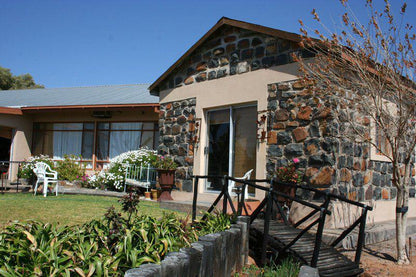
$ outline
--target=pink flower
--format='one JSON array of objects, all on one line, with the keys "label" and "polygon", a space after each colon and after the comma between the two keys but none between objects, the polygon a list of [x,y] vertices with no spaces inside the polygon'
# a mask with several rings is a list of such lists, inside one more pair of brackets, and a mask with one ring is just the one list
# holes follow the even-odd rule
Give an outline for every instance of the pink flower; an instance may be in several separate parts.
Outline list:
[{"label": "pink flower", "polygon": [[299,163],[300,160],[298,158],[294,158],[293,161],[295,163]]}]

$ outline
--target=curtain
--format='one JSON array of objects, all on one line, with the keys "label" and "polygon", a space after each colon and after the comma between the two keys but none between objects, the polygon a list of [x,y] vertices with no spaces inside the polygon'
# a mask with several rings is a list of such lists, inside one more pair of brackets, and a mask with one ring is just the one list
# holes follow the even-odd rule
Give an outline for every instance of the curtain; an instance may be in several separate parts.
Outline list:
[{"label": "curtain", "polygon": [[110,149],[109,153],[110,159],[122,153],[127,151],[136,150],[140,148],[141,138],[142,132],[138,130],[142,130],[142,123],[136,122],[125,122],[121,123],[111,123],[110,145]]},{"label": "curtain", "polygon": [[[54,130],[53,135],[53,159],[63,159],[65,155],[81,155],[82,145],[82,123],[57,123],[52,125]],[[74,131],[79,130],[81,131]]]}]

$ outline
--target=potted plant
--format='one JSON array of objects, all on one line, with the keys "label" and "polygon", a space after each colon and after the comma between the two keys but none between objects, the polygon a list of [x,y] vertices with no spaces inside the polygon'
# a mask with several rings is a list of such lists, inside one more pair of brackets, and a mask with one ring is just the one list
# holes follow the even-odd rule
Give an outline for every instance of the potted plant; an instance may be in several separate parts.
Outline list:
[{"label": "potted plant", "polygon": [[160,200],[173,200],[171,196],[170,197],[170,193],[175,183],[175,173],[177,166],[173,159],[169,157],[162,156],[158,156],[156,161],[155,163],[157,170],[158,174],[158,178],[159,184],[162,190],[162,193],[159,199]]},{"label": "potted plant", "polygon": [[[294,158],[291,162],[289,162],[287,166],[283,166],[276,169],[274,176],[277,182],[295,185],[299,184],[302,180],[304,174],[298,170],[298,163],[300,162],[298,158]],[[296,193],[296,187],[281,185],[275,185],[274,189],[280,192],[290,196],[294,197]],[[283,197],[278,196],[278,201],[290,208],[292,201]]]}]

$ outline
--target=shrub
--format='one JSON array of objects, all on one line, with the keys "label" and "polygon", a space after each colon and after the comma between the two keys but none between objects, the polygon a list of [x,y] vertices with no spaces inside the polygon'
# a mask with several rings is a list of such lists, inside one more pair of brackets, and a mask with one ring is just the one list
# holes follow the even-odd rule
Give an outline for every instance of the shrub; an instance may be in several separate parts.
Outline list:
[{"label": "shrub", "polygon": [[114,190],[119,191],[123,188],[125,175],[126,171],[126,165],[147,166],[154,167],[156,163],[157,157],[156,151],[145,148],[140,149],[123,153],[116,157],[110,160],[110,163],[107,171],[103,170],[100,172],[93,175],[89,178],[90,187],[96,188]]},{"label": "shrub", "polygon": [[60,180],[67,180],[71,182],[76,180],[80,180],[83,178],[81,177],[85,175],[85,169],[83,165],[78,161],[79,159],[80,158],[74,155],[64,155],[64,160],[57,161],[56,163],[56,167],[55,167],[58,173],[58,176]]},{"label": "shrub", "polygon": [[32,156],[25,160],[25,163],[21,164],[18,171],[18,177],[20,178],[31,179],[35,179],[36,177],[33,171],[33,169],[35,166],[36,162],[43,162],[47,164],[52,168],[50,169],[54,169],[54,163],[50,157],[46,155],[40,155],[38,156]]},{"label": "shrub", "polygon": [[89,183],[90,187],[98,189],[106,189],[110,190],[121,191],[123,187],[124,181],[124,175],[120,174],[116,174],[103,171],[100,171],[100,172],[93,175],[89,177]]}]

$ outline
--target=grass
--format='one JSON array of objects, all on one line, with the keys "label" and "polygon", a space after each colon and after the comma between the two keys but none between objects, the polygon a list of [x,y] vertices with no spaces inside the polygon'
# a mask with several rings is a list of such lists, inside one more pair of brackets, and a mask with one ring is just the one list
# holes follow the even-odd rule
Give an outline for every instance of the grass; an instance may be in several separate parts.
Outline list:
[{"label": "grass", "polygon": [[[49,196],[45,198],[40,195],[35,196],[27,193],[21,193],[15,194],[7,193],[5,195],[0,194],[0,230],[8,223],[16,220],[23,222],[33,220],[51,223],[56,223],[59,225],[74,225],[84,223],[96,218],[101,218],[109,207],[113,205],[117,210],[121,210],[121,206],[118,202],[118,198],[111,197],[80,195],[67,195]],[[141,201],[139,205],[139,213],[148,214],[157,217],[163,216],[163,212],[172,212],[169,210],[159,208],[159,202]]]},{"label": "grass", "polygon": [[278,264],[273,263],[270,265],[260,268],[254,265],[244,267],[241,273],[236,273],[233,277],[254,277],[258,276],[267,277],[297,277],[299,273],[300,268],[300,264],[289,257],[284,259]]}]

